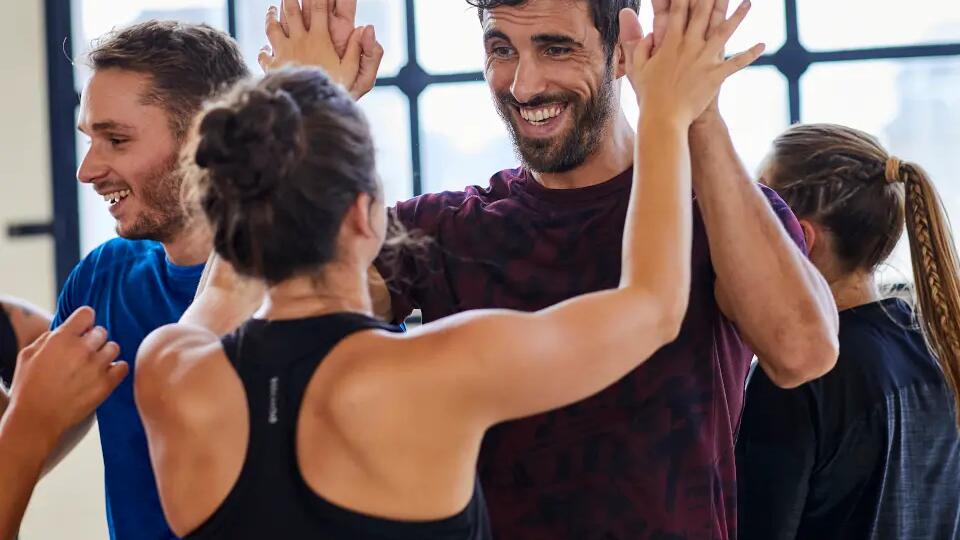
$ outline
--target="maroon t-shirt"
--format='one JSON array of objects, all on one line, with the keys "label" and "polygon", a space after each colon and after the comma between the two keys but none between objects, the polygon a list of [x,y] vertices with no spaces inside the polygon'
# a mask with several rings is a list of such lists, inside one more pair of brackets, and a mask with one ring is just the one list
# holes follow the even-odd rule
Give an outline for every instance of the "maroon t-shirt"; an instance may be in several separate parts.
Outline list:
[{"label": "maroon t-shirt", "polygon": [[[731,322],[719,311],[714,294],[715,277],[702,218],[694,209],[692,288],[688,311],[678,340],[662,349],[631,374],[598,395],[564,409],[496,426],[487,433],[480,455],[479,476],[489,504],[495,538],[509,540],[603,540],[736,539],[736,484],[734,442],[742,406],[745,380],[752,356]],[[378,260],[378,268],[390,282],[394,316],[399,321],[419,307],[426,322],[473,308],[505,308],[535,311],[581,294],[619,286],[622,240],[632,174],[629,170],[607,182],[582,189],[550,190],[539,184],[524,169],[502,171],[491,178],[489,188],[424,195],[397,205],[395,215],[406,228],[423,232],[434,240],[416,253]],[[802,246],[802,231],[786,204],[771,190],[760,187],[794,240]],[[494,340],[525,339],[522,335],[490,336]],[[572,335],[569,339],[589,339],[589,335]]]}]

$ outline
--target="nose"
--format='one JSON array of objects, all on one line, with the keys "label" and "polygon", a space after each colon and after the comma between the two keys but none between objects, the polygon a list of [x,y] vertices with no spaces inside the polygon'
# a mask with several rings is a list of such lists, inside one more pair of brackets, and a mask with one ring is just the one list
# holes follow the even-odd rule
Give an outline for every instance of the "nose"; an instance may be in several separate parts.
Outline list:
[{"label": "nose", "polygon": [[105,161],[99,155],[94,145],[90,145],[77,171],[77,178],[82,183],[91,183],[107,175],[109,168]]},{"label": "nose", "polygon": [[517,64],[513,82],[511,86],[511,92],[515,99],[520,103],[527,103],[537,96],[543,94],[547,88],[547,82],[543,68],[538,62],[530,59],[520,59]]}]

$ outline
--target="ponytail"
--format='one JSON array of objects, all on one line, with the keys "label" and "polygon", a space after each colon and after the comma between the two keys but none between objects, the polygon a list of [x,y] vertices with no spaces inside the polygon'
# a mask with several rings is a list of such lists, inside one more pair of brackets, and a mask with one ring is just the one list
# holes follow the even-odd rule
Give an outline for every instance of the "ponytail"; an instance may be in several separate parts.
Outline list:
[{"label": "ponytail", "polygon": [[958,425],[960,425],[960,265],[948,218],[939,196],[928,175],[918,166],[911,163],[899,163],[899,177],[905,186],[906,225],[912,260],[920,326],[928,345],[936,357],[953,393]]}]

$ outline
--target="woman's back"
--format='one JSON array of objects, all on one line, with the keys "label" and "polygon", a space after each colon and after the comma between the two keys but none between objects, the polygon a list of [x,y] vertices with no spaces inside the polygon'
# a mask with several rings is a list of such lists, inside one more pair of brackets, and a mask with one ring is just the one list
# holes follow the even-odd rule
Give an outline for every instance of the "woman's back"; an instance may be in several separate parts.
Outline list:
[{"label": "woman's back", "polygon": [[[370,517],[338,506],[318,494],[302,468],[317,460],[304,457],[309,446],[303,444],[303,429],[317,430],[316,422],[308,417],[318,405],[305,397],[317,371],[332,350],[347,337],[366,330],[392,328],[363,315],[341,313],[309,318],[277,321],[252,320],[222,340],[223,350],[243,384],[249,416],[249,434],[245,458],[236,482],[214,514],[185,538],[191,539],[242,538],[380,538],[420,540],[480,540],[489,537],[485,506],[478,485],[468,505],[456,515],[437,521],[408,522]],[[312,439],[336,439],[341,435],[322,426]]]},{"label": "woman's back", "polygon": [[901,539],[960,538],[960,437],[954,419],[953,398],[941,371],[914,325],[911,309],[902,300],[888,299],[840,312],[840,355],[835,369],[824,377],[793,390],[776,389],[759,369],[750,380],[738,444],[738,466],[741,539],[812,538],[892,538]]}]

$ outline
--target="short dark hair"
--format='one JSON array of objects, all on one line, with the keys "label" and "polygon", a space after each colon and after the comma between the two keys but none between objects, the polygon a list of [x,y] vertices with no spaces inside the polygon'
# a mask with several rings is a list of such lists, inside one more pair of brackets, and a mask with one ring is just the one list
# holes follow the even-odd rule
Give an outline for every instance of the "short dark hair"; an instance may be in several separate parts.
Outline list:
[{"label": "short dark hair", "polygon": [[87,62],[93,70],[118,69],[150,75],[152,86],[142,97],[145,104],[158,104],[170,114],[171,128],[178,140],[184,137],[194,116],[200,111],[204,102],[249,73],[236,42],[227,34],[204,24],[198,25],[172,21],[151,20],[115,30],[98,39],[87,56]]},{"label": "short dark hair", "polygon": [[[576,0],[585,1],[589,4],[594,24],[601,36],[608,58],[612,57],[614,48],[618,41],[620,33],[619,20],[619,12],[625,7],[639,12],[640,0]],[[466,0],[468,4],[478,9],[478,14],[482,19],[483,11],[503,6],[513,7],[521,6],[530,0]]]},{"label": "short dark hair", "polygon": [[241,273],[274,284],[298,275],[315,274],[323,265],[335,259],[338,234],[348,210],[360,194],[379,197],[372,137],[365,117],[349,94],[319,69],[289,68],[268,73],[263,79],[242,81],[217,103],[212,103],[200,122],[195,160],[197,171],[188,175],[193,194],[213,230],[215,251]]}]

